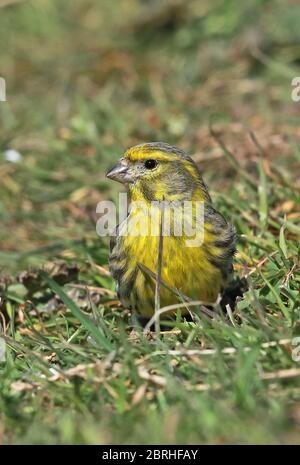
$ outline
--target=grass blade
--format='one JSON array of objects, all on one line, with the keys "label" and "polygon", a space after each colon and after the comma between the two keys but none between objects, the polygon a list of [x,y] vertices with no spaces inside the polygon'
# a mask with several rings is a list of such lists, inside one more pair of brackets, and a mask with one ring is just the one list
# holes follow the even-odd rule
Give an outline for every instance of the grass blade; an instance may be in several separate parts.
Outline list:
[{"label": "grass blade", "polygon": [[111,343],[96,326],[79,308],[68,296],[58,283],[49,276],[47,272],[41,271],[40,273],[43,278],[47,283],[52,290],[57,294],[72,313],[80,322],[91,334],[94,339],[99,345],[101,347],[108,351],[115,350]]},{"label": "grass blade", "polygon": [[280,229],[279,240],[279,246],[286,260],[287,258],[288,260],[288,252],[287,245],[285,237],[285,225],[283,224]]},{"label": "grass blade", "polygon": [[160,332],[160,325],[159,316],[158,312],[160,308],[160,294],[161,276],[162,258],[163,248],[164,226],[164,197],[162,201],[161,212],[160,233],[158,246],[158,250],[157,269],[156,275],[155,298],[155,315],[156,313],[157,317],[155,320],[155,329],[157,336]]}]

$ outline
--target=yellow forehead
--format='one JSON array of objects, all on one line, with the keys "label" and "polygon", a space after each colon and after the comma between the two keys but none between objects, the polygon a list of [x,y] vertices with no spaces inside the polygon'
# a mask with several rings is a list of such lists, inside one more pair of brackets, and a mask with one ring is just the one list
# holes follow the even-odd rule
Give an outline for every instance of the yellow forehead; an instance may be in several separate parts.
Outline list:
[{"label": "yellow forehead", "polygon": [[158,160],[167,161],[173,161],[176,156],[174,153],[168,153],[161,150],[157,148],[150,147],[146,144],[142,144],[129,148],[124,154],[124,158],[131,161],[136,161],[145,160],[151,158]]}]

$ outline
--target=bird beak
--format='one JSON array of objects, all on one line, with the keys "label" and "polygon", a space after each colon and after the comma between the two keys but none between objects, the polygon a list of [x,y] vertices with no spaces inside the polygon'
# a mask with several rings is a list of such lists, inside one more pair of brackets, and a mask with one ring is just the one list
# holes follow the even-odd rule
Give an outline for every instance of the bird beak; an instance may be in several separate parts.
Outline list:
[{"label": "bird beak", "polygon": [[123,161],[125,160],[121,160],[106,174],[107,178],[111,179],[124,184],[134,182],[134,180],[129,171],[128,165]]}]

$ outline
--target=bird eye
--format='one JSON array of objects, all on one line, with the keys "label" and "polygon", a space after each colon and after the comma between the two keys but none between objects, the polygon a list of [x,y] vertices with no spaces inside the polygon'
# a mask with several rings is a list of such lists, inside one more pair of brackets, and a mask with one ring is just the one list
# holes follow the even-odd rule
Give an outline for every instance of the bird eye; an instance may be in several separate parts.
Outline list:
[{"label": "bird eye", "polygon": [[149,159],[147,160],[146,160],[144,164],[145,168],[150,170],[154,169],[157,165],[157,161],[153,159]]}]

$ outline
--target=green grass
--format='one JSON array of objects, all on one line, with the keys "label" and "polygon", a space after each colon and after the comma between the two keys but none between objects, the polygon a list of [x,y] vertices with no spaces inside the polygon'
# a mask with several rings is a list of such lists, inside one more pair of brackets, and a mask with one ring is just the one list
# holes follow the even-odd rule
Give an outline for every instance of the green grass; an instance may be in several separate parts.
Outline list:
[{"label": "green grass", "polygon": [[[7,103],[0,102],[0,265],[0,319],[6,346],[6,362],[0,362],[0,443],[106,443],[299,443],[300,405],[300,364],[292,358],[293,338],[300,336],[300,285],[299,104],[291,102],[291,79],[299,73],[299,8],[294,2],[254,0],[239,5],[229,0],[171,2],[126,0],[117,2],[89,0],[64,1],[31,0],[0,8],[1,74],[7,81]],[[157,139],[176,144],[195,156],[218,208],[234,223],[240,236],[235,264],[236,275],[247,277],[249,288],[231,320],[225,315],[210,319],[200,312],[194,324],[177,320],[172,331],[163,333],[160,338],[131,332],[130,313],[117,302],[113,283],[106,271],[109,240],[96,237],[96,204],[103,199],[116,199],[117,191],[105,178],[106,169],[132,144]],[[23,155],[19,164],[5,161],[5,150],[16,149]],[[209,132],[211,122],[216,136]]]}]

